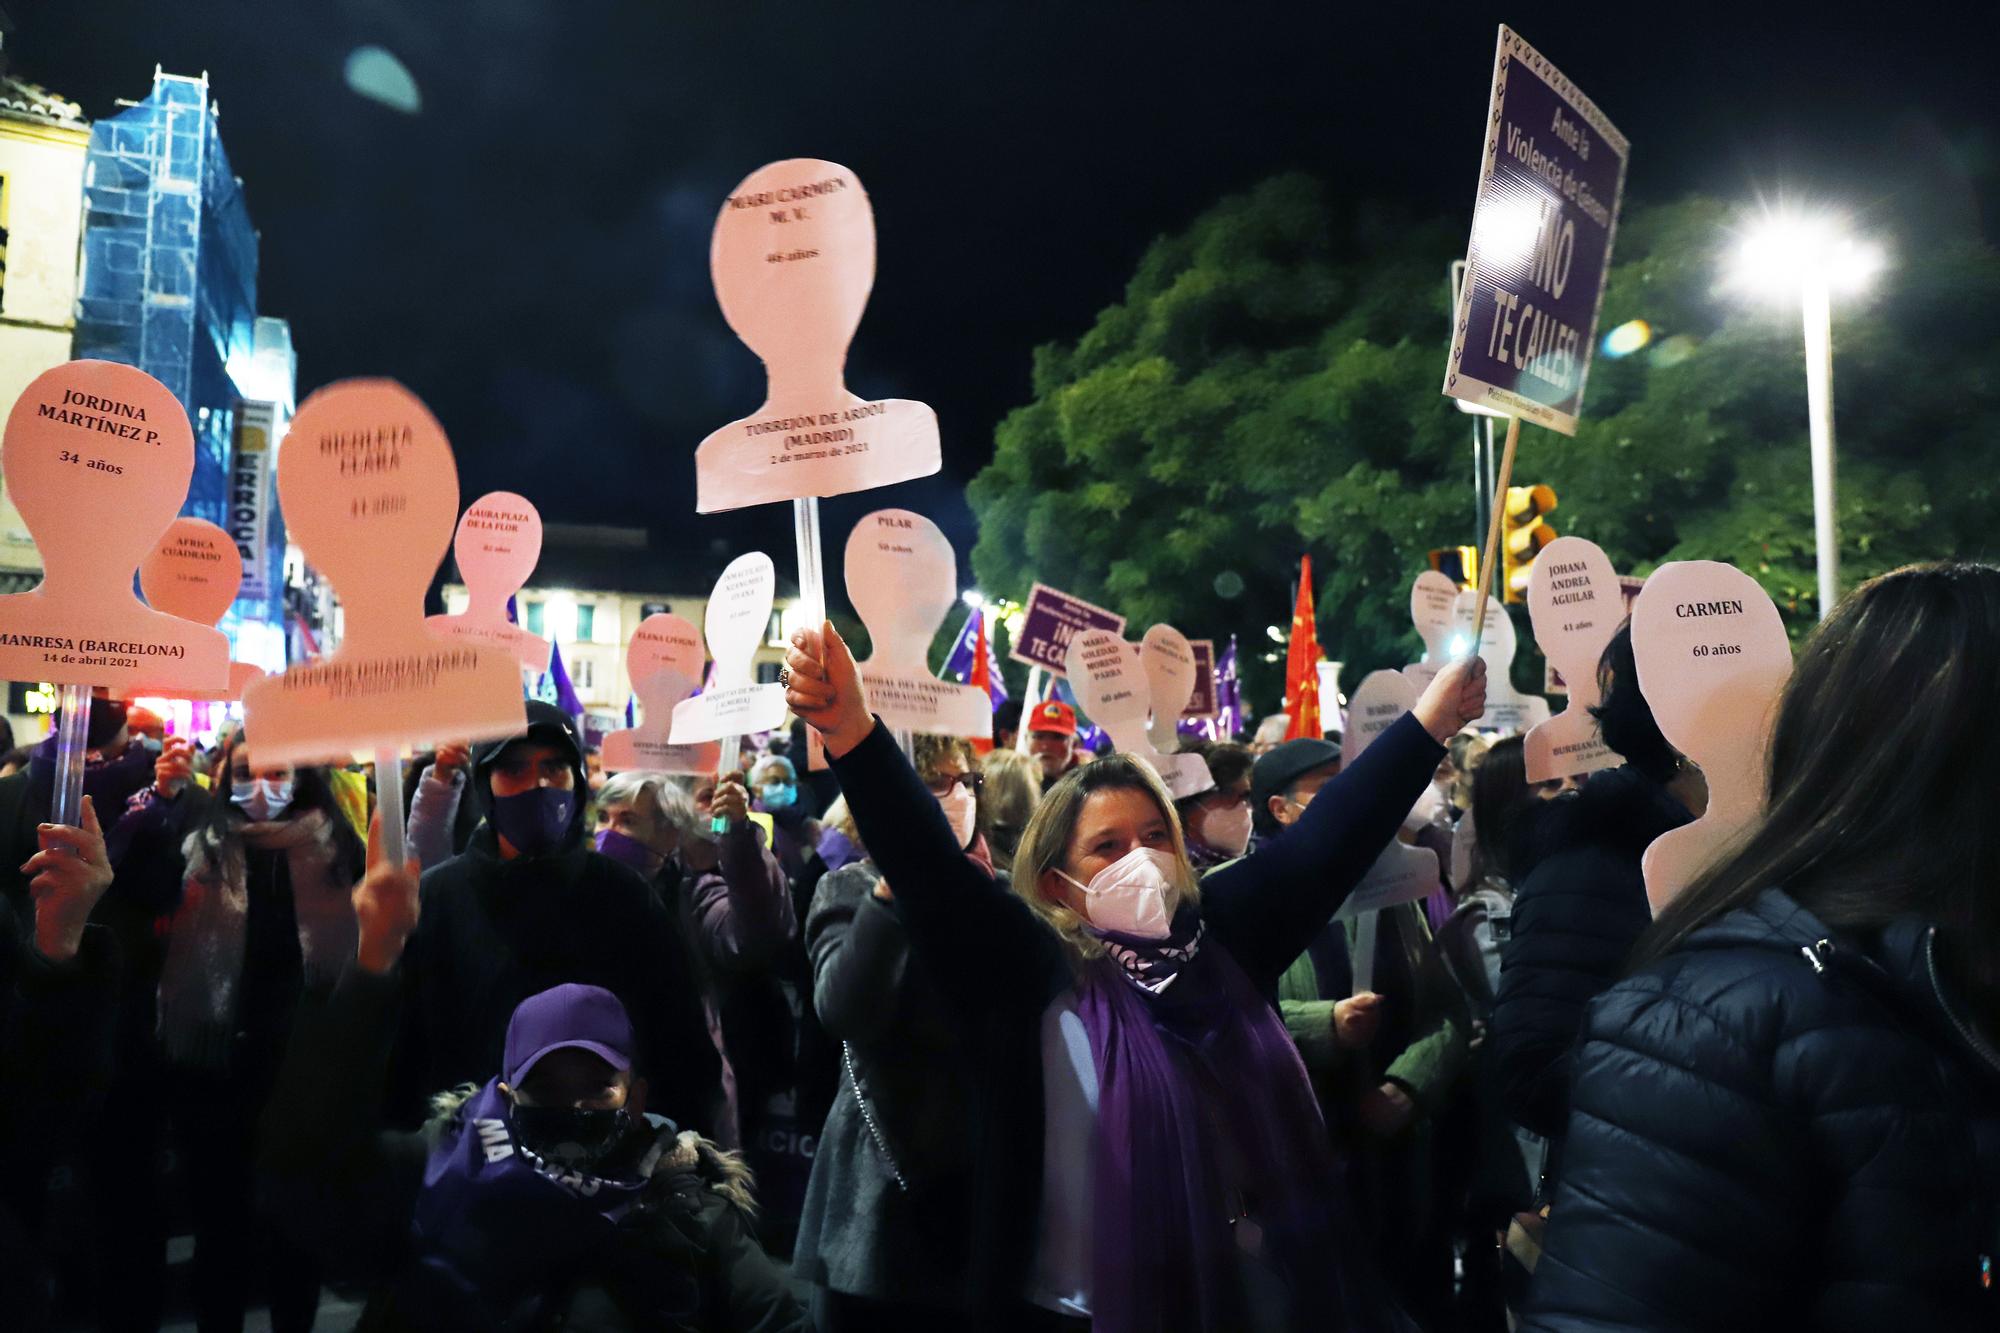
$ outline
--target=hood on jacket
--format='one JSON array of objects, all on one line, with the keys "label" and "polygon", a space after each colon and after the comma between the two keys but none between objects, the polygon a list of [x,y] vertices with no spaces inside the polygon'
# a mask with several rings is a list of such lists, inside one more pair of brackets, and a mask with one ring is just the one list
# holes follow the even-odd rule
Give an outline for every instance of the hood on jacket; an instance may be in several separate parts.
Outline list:
[{"label": "hood on jacket", "polygon": [[1636,858],[1661,834],[1691,822],[1694,817],[1663,787],[1627,765],[1591,773],[1581,788],[1545,803],[1533,822],[1529,843],[1534,863],[1576,846],[1600,845]]},{"label": "hood on jacket", "polygon": [[509,747],[523,740],[548,744],[563,752],[570,764],[577,798],[565,844],[576,837],[583,824],[589,792],[583,741],[572,718],[554,705],[542,700],[527,700],[526,705],[526,726],[523,731],[512,736],[482,742],[473,748],[471,785],[478,796],[482,812],[490,815],[492,807],[491,774],[501,754]]}]

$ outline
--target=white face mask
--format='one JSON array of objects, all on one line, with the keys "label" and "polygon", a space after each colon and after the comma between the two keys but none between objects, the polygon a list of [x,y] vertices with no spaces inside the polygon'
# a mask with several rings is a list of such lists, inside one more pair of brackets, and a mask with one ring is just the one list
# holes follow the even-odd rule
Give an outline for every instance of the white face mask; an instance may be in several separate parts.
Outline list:
[{"label": "white face mask", "polygon": [[1247,848],[1253,825],[1253,814],[1247,802],[1242,802],[1225,810],[1204,812],[1202,823],[1202,838],[1213,850],[1233,856],[1241,856]]},{"label": "white face mask", "polygon": [[956,837],[961,848],[969,847],[974,837],[977,815],[977,801],[975,795],[961,782],[955,785],[950,793],[937,799]]},{"label": "white face mask", "polygon": [[231,799],[252,822],[264,822],[276,818],[289,806],[293,797],[293,778],[232,781]]},{"label": "white face mask", "polygon": [[1097,929],[1149,939],[1167,938],[1178,899],[1178,868],[1172,854],[1162,849],[1138,847],[1096,873],[1088,886],[1061,871],[1057,872],[1085,893],[1084,915]]}]

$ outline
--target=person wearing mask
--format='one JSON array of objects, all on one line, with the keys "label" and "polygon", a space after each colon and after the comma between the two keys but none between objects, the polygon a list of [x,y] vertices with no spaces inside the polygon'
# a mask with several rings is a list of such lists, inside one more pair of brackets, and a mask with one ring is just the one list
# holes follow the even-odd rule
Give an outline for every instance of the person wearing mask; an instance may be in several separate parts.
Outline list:
[{"label": "person wearing mask", "polygon": [[1189,859],[1199,874],[1244,855],[1249,848],[1254,821],[1250,803],[1251,774],[1254,757],[1247,746],[1227,741],[1192,745],[1187,752],[1198,754],[1207,763],[1214,785],[1211,790],[1177,801],[1176,808],[1183,826]]},{"label": "person wearing mask", "polygon": [[352,960],[326,1003],[305,1009],[262,1129],[260,1167],[284,1226],[365,1282],[369,1296],[359,1326],[368,1330],[653,1329],[706,1333],[803,1333],[806,1318],[778,1269],[754,1240],[748,1173],[738,1157],[649,1110],[653,1088],[682,1080],[675,1071],[644,1066],[645,1045],[616,994],[591,984],[566,983],[529,995],[508,1011],[493,1074],[438,1095],[421,1132],[387,1131],[380,1112],[398,1003],[409,999],[394,973],[419,923],[417,863],[396,867],[380,856],[378,824],[371,832],[368,875],[352,897],[359,935]]},{"label": "person wearing mask", "polygon": [[1340,1207],[1337,1168],[1298,1056],[1266,996],[1377,856],[1433,773],[1445,738],[1483,710],[1483,665],[1476,659],[1443,670],[1412,715],[1399,720],[1285,835],[1197,883],[1169,794],[1146,764],[1118,754],[1085,766],[1050,787],[1023,837],[1008,895],[968,856],[950,817],[871,714],[851,654],[831,625],[796,633],[786,664],[789,706],[818,728],[906,932],[954,1021],[975,1083],[971,1243],[975,1319],[1003,1327],[1221,1330],[1400,1326],[1368,1265],[1328,1262],[1363,1243]]},{"label": "person wearing mask", "polygon": [[772,850],[788,879],[795,880],[802,875],[814,851],[818,835],[817,812],[802,800],[796,770],[789,759],[781,755],[767,755],[758,760],[753,773],[756,809],[770,816],[773,824]]},{"label": "person wearing mask", "polygon": [[1044,789],[1083,762],[1078,750],[1076,713],[1070,705],[1059,700],[1051,699],[1034,705],[1028,712],[1025,724],[1029,730],[1028,752],[1041,765]]},{"label": "person wearing mask", "polygon": [[660,1109],[682,1125],[708,1133],[721,1114],[720,1060],[707,1029],[693,952],[677,921],[637,872],[592,848],[584,830],[584,751],[572,720],[553,704],[530,699],[524,733],[476,747],[469,785],[487,813],[465,852],[423,872],[423,916],[398,969],[405,995],[391,1087],[398,1119],[414,1124],[430,1092],[483,1076],[498,1064],[507,1014],[526,996],[570,980],[599,985],[617,995],[634,1018],[648,1068],[673,1074],[653,1089]]},{"label": "person wearing mask", "polygon": [[[841,1044],[838,1087],[815,1156],[794,1271],[814,1285],[814,1321],[820,1332],[926,1330],[961,1326],[971,1306],[970,1121],[973,1090],[956,1029],[895,908],[895,894],[871,859],[828,873],[816,893],[806,927],[815,1007],[829,1035]],[[920,733],[913,738],[914,764],[968,862],[990,875],[986,846],[978,833],[981,781],[970,747],[964,740]]]},{"label": "person wearing mask", "polygon": [[1041,767],[1036,760],[1011,748],[995,748],[978,759],[983,782],[978,802],[981,835],[986,843],[997,875],[1011,875],[1014,855],[1025,827],[1042,795]]},{"label": "person wearing mask", "polygon": [[1903,568],[1852,591],[1804,643],[1774,715],[1759,823],[1662,908],[1640,941],[1634,969],[1589,1004],[1574,1056],[1566,1156],[1523,1327],[1541,1333],[1587,1329],[1985,1330],[2000,1327],[2000,1295],[1990,1279],[2000,1194],[2000,834],[1991,813],[1987,739],[2000,721],[2000,568],[1954,563]]}]

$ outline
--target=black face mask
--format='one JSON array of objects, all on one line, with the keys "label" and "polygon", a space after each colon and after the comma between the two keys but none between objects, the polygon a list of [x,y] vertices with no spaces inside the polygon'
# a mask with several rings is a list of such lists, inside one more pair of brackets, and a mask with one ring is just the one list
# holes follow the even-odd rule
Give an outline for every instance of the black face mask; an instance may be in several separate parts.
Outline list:
[{"label": "black face mask", "polygon": [[86,740],[86,746],[90,749],[100,749],[111,742],[127,724],[128,704],[122,701],[93,697],[90,703]]},{"label": "black face mask", "polygon": [[633,1118],[626,1109],[589,1109],[562,1107],[532,1107],[515,1104],[510,1116],[515,1135],[530,1152],[550,1163],[572,1168],[594,1168],[613,1152],[633,1126]]}]

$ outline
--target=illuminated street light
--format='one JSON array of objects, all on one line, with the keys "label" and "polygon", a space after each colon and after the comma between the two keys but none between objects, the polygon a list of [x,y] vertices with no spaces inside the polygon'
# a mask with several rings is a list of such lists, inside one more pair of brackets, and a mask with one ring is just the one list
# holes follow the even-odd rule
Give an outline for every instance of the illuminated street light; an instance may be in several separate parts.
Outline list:
[{"label": "illuminated street light", "polygon": [[1881,247],[1849,233],[1837,218],[1783,211],[1767,215],[1744,234],[1733,261],[1732,284],[1745,290],[1801,302],[1805,345],[1820,611],[1823,620],[1838,600],[1838,555],[1835,513],[1835,468],[1831,373],[1830,301],[1833,293],[1852,294],[1862,291],[1886,264]]},{"label": "illuminated street light", "polygon": [[978,609],[985,607],[986,600],[981,592],[976,589],[969,589],[962,593],[962,600],[969,608]]}]

